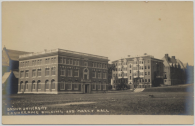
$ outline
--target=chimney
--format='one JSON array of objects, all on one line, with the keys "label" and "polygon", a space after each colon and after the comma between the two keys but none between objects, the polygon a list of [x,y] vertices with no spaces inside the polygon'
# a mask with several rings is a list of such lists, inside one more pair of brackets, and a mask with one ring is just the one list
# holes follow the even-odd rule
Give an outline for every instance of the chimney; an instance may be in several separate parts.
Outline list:
[{"label": "chimney", "polygon": [[130,57],[130,55],[127,56]]},{"label": "chimney", "polygon": [[165,54],[165,58],[168,58],[168,54]]},{"label": "chimney", "polygon": [[144,55],[147,55],[147,53],[144,53]]},{"label": "chimney", "polygon": [[175,56],[172,56],[172,59],[175,59]]}]

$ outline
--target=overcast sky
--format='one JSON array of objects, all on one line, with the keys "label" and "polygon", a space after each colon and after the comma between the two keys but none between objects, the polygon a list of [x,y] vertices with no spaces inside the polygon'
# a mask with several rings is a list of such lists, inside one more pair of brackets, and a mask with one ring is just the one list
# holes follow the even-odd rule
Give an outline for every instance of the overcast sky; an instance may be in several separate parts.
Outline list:
[{"label": "overcast sky", "polygon": [[189,2],[113,2],[2,2],[2,47],[4,46],[9,49],[33,52],[43,51],[45,49],[54,49],[58,48],[81,52],[104,56],[108,57],[111,61],[126,57],[129,55],[134,56],[146,53],[160,59],[167,53],[171,56],[174,55],[184,63],[188,63],[193,66],[193,47],[194,49],[193,40],[193,1]]}]

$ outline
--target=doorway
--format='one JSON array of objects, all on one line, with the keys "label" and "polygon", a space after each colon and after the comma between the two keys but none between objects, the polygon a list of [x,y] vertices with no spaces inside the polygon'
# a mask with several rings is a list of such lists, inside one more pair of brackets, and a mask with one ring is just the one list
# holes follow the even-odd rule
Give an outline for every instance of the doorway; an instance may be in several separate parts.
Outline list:
[{"label": "doorway", "polygon": [[89,88],[88,89],[89,86],[90,85],[85,85],[85,93],[88,93],[90,91],[88,90]]}]

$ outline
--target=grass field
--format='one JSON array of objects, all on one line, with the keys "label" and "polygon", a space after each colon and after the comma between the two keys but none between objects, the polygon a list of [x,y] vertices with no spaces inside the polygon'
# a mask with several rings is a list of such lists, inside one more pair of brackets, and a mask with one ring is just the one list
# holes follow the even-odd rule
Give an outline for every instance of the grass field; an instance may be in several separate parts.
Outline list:
[{"label": "grass field", "polygon": [[[87,94],[61,94],[55,95],[35,94],[37,95],[31,94],[23,94],[17,95],[3,96],[3,109],[12,108],[16,108],[35,107],[39,107],[43,106],[46,107],[45,114],[56,114],[54,111],[63,112],[58,114],[73,114],[71,115],[79,114],[77,115],[83,114],[92,115],[90,114],[99,115],[121,115],[119,114],[126,115],[193,115],[194,110],[193,105],[194,96],[193,91],[187,93],[186,90],[179,90],[172,92],[166,86],[167,90],[159,88],[160,92],[156,89],[152,91],[138,92],[138,93],[127,91],[116,91],[113,93],[109,93]],[[187,89],[188,88],[192,89],[194,87],[191,84],[191,86],[178,87]],[[3,114],[8,114],[5,110]],[[153,95],[155,97],[150,97],[149,95]],[[78,104],[82,102],[84,104]],[[41,112],[39,110],[39,115]]]}]

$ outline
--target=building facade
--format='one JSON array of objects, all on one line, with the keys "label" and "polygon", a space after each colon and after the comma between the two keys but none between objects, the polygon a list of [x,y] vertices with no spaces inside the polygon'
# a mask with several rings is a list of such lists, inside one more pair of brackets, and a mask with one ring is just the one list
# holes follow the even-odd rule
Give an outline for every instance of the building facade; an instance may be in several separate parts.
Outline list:
[{"label": "building facade", "polygon": [[162,59],[164,62],[163,61],[164,65],[164,84],[166,85],[170,85],[185,84],[186,82],[185,67],[183,63],[178,59],[175,58],[175,56],[169,57],[168,53],[167,55],[166,53],[165,55]]},{"label": "building facade", "polygon": [[108,84],[108,78],[107,80],[108,72],[108,67],[107,69],[108,62],[108,58],[106,57],[89,54],[71,51],[60,49],[56,49],[52,50],[46,50],[42,52],[34,53],[29,54],[20,56],[19,69],[18,93],[44,93],[48,94],[69,93],[88,93],[103,92],[107,90]]},{"label": "building facade", "polygon": [[157,59],[150,55],[144,54],[146,55],[134,57],[130,57],[113,61],[113,64],[115,64],[115,70],[112,71],[112,85],[113,89],[117,89],[117,85],[124,84],[129,84],[130,86],[130,88],[144,88],[158,86],[161,84],[163,84],[163,71],[164,69],[163,64],[163,60]]}]

